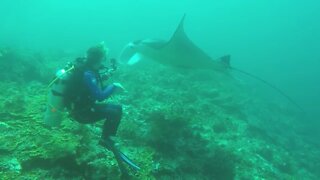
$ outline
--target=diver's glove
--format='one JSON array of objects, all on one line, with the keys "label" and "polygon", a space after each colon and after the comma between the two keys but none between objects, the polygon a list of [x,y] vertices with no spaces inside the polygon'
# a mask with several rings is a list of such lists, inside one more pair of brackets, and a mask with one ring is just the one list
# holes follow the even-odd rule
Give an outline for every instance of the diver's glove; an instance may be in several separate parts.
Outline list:
[{"label": "diver's glove", "polygon": [[115,88],[114,92],[117,93],[126,92],[126,89],[119,83],[114,83],[112,84],[116,87]]}]

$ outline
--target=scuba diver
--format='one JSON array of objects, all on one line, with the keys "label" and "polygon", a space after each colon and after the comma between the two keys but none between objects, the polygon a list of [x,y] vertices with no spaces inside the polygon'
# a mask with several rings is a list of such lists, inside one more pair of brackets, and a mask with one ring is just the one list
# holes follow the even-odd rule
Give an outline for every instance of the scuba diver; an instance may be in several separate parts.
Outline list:
[{"label": "scuba diver", "polygon": [[[100,102],[105,100],[118,90],[124,90],[120,83],[116,83],[112,84],[106,87],[102,87],[102,76],[100,76],[99,71],[104,68],[103,62],[106,58],[106,49],[101,45],[97,45],[99,46],[91,47],[87,52],[87,57],[84,62],[84,64],[79,73],[83,77],[79,79],[83,83],[77,83],[76,86],[71,87],[67,92],[66,102],[67,108],[72,118],[81,123],[86,124],[90,123],[94,123],[101,120],[105,120],[102,131],[101,143],[107,146],[111,146],[113,142],[110,137],[115,136],[121,119],[122,113],[122,109],[121,105],[105,104],[99,104],[95,102]],[[76,93],[77,90],[80,93]]]},{"label": "scuba diver", "polygon": [[69,113],[70,117],[80,123],[85,124],[91,124],[104,119],[101,138],[99,144],[111,151],[112,151],[118,163],[122,176],[128,178],[128,172],[124,166],[123,162],[127,164],[135,170],[139,170],[140,168],[132,162],[129,158],[116,148],[113,138],[116,136],[122,115],[122,106],[113,104],[99,103],[107,99],[116,92],[125,90],[120,83],[114,83],[105,87],[103,85],[103,81],[109,78],[117,68],[115,59],[111,59],[111,68],[103,66],[104,62],[107,58],[107,49],[103,43],[87,49],[87,58],[78,58],[73,64],[69,64],[63,69],[56,73],[56,77],[49,86],[51,87],[48,99],[48,106],[44,120],[46,125],[50,127],[54,126],[58,126],[63,118],[61,114],[66,108]]}]

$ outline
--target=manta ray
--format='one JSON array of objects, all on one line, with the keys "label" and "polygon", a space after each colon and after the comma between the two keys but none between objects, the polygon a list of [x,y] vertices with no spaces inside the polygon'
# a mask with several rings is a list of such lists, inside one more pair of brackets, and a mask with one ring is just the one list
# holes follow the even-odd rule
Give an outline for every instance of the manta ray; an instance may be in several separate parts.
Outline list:
[{"label": "manta ray", "polygon": [[169,41],[160,40],[152,39],[147,39],[135,41],[130,43],[125,47],[120,56],[120,61],[127,64],[132,65],[138,62],[143,59],[150,59],[160,63],[164,65],[173,67],[182,68],[205,69],[209,69],[217,71],[225,71],[231,67],[229,63],[230,59],[229,55],[224,56],[215,61],[188,38],[184,30],[184,26],[185,14],[179,24],[175,32]]},{"label": "manta ray", "polygon": [[127,44],[122,51],[119,58],[121,63],[125,63],[129,65],[133,65],[144,59],[149,59],[157,62],[164,65],[172,67],[188,69],[204,69],[221,72],[227,72],[231,70],[236,71],[251,77],[265,84],[275,90],[284,97],[295,106],[299,109],[303,111],[301,107],[290,97],[280,89],[268,82],[252,74],[239,69],[235,68],[230,65],[230,55],[225,55],[215,60],[207,54],[189,39],[185,32],[184,27],[184,22],[186,15],[184,15],[181,20],[176,30],[172,36],[169,41],[162,40],[150,39],[146,39],[134,41]]}]

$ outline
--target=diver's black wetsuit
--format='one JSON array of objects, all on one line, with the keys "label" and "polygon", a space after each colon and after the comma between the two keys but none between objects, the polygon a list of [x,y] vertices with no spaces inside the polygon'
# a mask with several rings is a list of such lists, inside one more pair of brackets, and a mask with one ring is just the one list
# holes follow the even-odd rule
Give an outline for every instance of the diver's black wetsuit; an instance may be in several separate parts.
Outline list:
[{"label": "diver's black wetsuit", "polygon": [[78,122],[87,124],[96,122],[101,120],[106,119],[106,120],[103,126],[102,138],[104,139],[110,136],[115,136],[121,119],[122,113],[122,105],[104,104],[96,104],[95,101],[102,101],[110,97],[111,95],[117,87],[113,85],[110,85],[103,89],[100,86],[101,83],[100,76],[96,73],[92,71],[88,70],[83,73],[83,86],[84,90],[82,90],[82,94],[78,101],[75,103],[74,108],[71,113],[72,117]]},{"label": "diver's black wetsuit", "polygon": [[84,88],[78,90],[82,95],[74,103],[74,107],[71,113],[75,120],[81,123],[93,123],[101,120],[106,119],[103,126],[102,139],[99,143],[105,147],[112,151],[118,163],[121,172],[124,179],[129,179],[129,175],[127,170],[124,165],[123,162],[127,164],[135,170],[140,170],[140,167],[133,162],[114,145],[112,139],[111,142],[109,136],[115,136],[121,119],[122,113],[122,105],[104,104],[96,104],[95,101],[102,101],[110,97],[111,95],[117,87],[114,85],[110,85],[103,89],[100,88],[101,82],[99,74],[89,70],[87,70],[82,73],[83,80],[81,82]]}]

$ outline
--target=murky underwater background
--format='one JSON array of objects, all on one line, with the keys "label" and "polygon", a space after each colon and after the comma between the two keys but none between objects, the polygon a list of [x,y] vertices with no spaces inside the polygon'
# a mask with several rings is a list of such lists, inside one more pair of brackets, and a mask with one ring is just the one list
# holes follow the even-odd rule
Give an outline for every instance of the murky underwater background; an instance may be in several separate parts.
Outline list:
[{"label": "murky underwater background", "polygon": [[[320,48],[320,3],[314,0],[306,1],[289,0],[275,1],[228,0],[224,1],[161,0],[94,0],[90,1],[32,0],[1,0],[0,5],[0,43],[1,95],[0,128],[2,133],[0,149],[0,176],[9,179],[20,177],[43,177],[84,179],[98,173],[96,178],[117,177],[117,169],[112,163],[112,156],[91,142],[99,137],[95,127],[80,127],[70,120],[62,129],[53,132],[46,130],[41,126],[42,114],[46,101],[46,87],[55,71],[68,61],[85,54],[87,48],[104,40],[110,49],[110,57],[118,57],[122,49],[128,42],[139,39],[152,38],[168,40],[171,36],[184,13],[186,13],[185,30],[191,40],[215,59],[226,54],[231,54],[231,65],[254,74],[280,88],[303,108],[304,114],[272,89],[255,80],[235,72],[232,78],[200,71],[177,72],[170,68],[146,62],[133,67],[123,66],[111,81],[121,81],[128,89],[128,93],[112,100],[125,105],[126,113],[119,137],[124,141],[121,145],[134,159],[146,168],[135,178],[193,178],[240,179],[256,177],[270,179],[317,179],[320,175],[317,171],[320,166],[319,162],[320,88]],[[65,150],[55,151],[63,139],[69,146]],[[66,160],[75,162],[69,166],[61,166]],[[43,148],[43,139],[53,139]],[[197,168],[187,163],[193,161],[198,163]],[[29,147],[24,145],[25,141],[35,143]],[[170,126],[179,127],[180,131],[168,128]],[[75,151],[86,152],[87,156]],[[169,139],[162,134],[170,134]],[[104,155],[109,158],[96,158]],[[85,170],[86,174],[78,173]],[[220,166],[221,162],[228,162]]]}]

